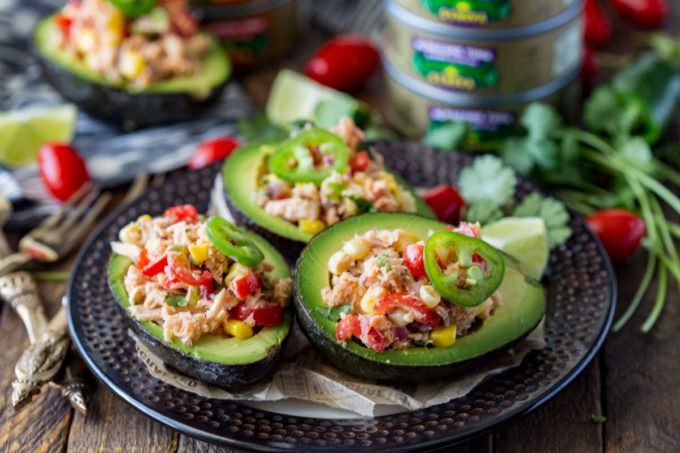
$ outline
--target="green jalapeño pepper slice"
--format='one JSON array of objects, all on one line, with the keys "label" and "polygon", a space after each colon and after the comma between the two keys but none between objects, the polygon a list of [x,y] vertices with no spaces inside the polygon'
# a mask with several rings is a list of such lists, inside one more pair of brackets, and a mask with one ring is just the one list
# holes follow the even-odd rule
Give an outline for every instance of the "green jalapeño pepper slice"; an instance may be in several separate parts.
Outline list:
[{"label": "green jalape\u00f1o pepper slice", "polygon": [[127,16],[130,17],[135,17],[143,15],[151,11],[156,6],[157,2],[156,0],[108,0],[115,6]]},{"label": "green jalape\u00f1o pepper slice", "polygon": [[207,222],[207,232],[210,240],[220,252],[232,259],[248,267],[253,267],[260,263],[264,259],[264,255],[256,245],[238,228],[223,218],[218,216],[213,216]]},{"label": "green jalape\u00f1o pepper slice", "polygon": [[337,135],[324,129],[312,128],[301,132],[296,136],[280,144],[270,158],[268,164],[269,171],[285,181],[293,183],[302,182],[310,182],[319,184],[335,171],[342,173],[346,170],[349,158],[349,151],[342,139]]},{"label": "green jalape\u00f1o pepper slice", "polygon": [[467,307],[473,307],[481,304],[488,299],[501,284],[504,276],[505,267],[503,258],[497,250],[485,242],[479,239],[450,231],[443,231],[433,234],[426,242],[424,248],[424,261],[426,273],[434,287],[441,296],[451,304]]}]

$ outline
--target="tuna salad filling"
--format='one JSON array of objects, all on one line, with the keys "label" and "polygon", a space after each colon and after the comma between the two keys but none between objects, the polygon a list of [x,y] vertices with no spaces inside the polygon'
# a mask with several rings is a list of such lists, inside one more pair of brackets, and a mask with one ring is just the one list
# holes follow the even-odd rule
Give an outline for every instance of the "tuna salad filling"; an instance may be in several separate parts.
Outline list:
[{"label": "tuna salad filling", "polygon": [[[143,88],[157,82],[177,77],[195,75],[201,68],[201,62],[210,50],[211,40],[205,35],[199,33],[196,21],[188,11],[184,0],[144,0],[136,3],[110,0],[69,0],[65,7],[54,17],[59,33],[58,41],[64,51],[69,52],[88,67],[109,81]],[[126,4],[130,11],[125,11]]]},{"label": "tuna salad filling", "polygon": [[[342,314],[336,329],[336,339],[342,342],[355,341],[375,351],[399,350],[411,347],[446,347],[454,345],[456,340],[478,328],[484,320],[493,315],[495,308],[501,304],[501,297],[496,285],[487,289],[479,303],[473,306],[456,305],[457,300],[447,300],[435,286],[440,288],[444,285],[452,291],[466,291],[474,286],[484,287],[483,276],[478,281],[476,274],[492,264],[478,255],[473,259],[480,264],[463,265],[464,250],[457,251],[457,258],[444,261],[440,258],[436,265],[441,270],[443,278],[437,277],[436,284],[428,275],[425,242],[403,230],[379,230],[373,229],[346,242],[340,250],[329,258],[330,283],[321,291],[323,303]],[[443,232],[465,241],[471,238],[479,238],[480,232],[479,224],[462,223],[458,228]],[[449,248],[449,256],[454,252]]]},{"label": "tuna salad filling", "polygon": [[382,211],[391,212],[416,212],[415,200],[411,193],[401,188],[390,173],[386,172],[380,154],[371,154],[362,146],[363,134],[350,118],[344,117],[332,131],[311,127],[307,127],[289,140],[277,145],[268,159],[265,172],[258,181],[257,204],[265,210],[267,214],[278,217],[298,226],[302,231],[314,234],[339,221],[361,213]]},{"label": "tuna salad filling", "polygon": [[142,216],[122,229],[119,235],[120,242],[112,242],[113,253],[125,256],[132,261],[124,278],[124,284],[130,303],[130,313],[137,321],[152,321],[162,326],[166,341],[178,340],[190,346],[203,335],[212,334],[246,339],[252,336],[264,327],[279,326],[283,321],[285,307],[289,304],[292,291],[291,278],[274,278],[268,274],[273,266],[263,259],[262,252],[235,227],[220,217],[202,218],[191,204],[170,208],[160,217]]}]

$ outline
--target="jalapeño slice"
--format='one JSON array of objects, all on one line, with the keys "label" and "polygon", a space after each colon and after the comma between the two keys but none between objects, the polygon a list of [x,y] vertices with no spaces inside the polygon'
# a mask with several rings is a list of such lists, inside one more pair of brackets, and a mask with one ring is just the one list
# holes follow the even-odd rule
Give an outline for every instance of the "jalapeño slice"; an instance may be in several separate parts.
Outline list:
[{"label": "jalape\u00f1o slice", "polygon": [[248,267],[253,267],[260,263],[264,258],[263,254],[253,241],[252,241],[238,228],[223,218],[218,216],[213,216],[207,222],[207,232],[210,240],[220,252],[232,259]]},{"label": "jalape\u00f1o slice", "polygon": [[301,132],[294,137],[281,143],[270,157],[268,164],[269,171],[285,181],[293,183],[300,182],[310,182],[319,184],[335,171],[342,173],[346,170],[349,158],[349,150],[341,138],[337,135],[324,129],[312,128]]},{"label": "jalape\u00f1o slice", "polygon": [[424,249],[425,270],[433,286],[441,296],[451,304],[466,307],[473,307],[481,304],[490,297],[502,282],[505,270],[503,257],[495,248],[480,239],[449,231],[442,231],[434,234],[426,241]]},{"label": "jalape\u00f1o slice", "polygon": [[128,17],[135,17],[143,15],[149,12],[156,7],[157,1],[155,0],[108,0],[115,6]]}]

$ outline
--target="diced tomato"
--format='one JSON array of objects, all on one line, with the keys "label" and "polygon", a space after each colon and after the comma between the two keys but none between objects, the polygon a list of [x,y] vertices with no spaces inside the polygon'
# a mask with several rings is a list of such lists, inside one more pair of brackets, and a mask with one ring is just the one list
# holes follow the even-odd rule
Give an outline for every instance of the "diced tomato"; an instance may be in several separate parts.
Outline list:
[{"label": "diced tomato", "polygon": [[431,189],[427,191],[422,195],[422,199],[427,203],[441,221],[454,224],[459,222],[462,209],[465,205],[465,201],[459,193],[453,186],[443,185]]},{"label": "diced tomato", "polygon": [[398,308],[413,312],[417,321],[423,324],[431,326],[433,328],[437,326],[439,322],[439,316],[428,308],[423,301],[418,298],[407,293],[394,293],[380,298],[376,303],[373,308],[376,313],[382,314],[386,314]]},{"label": "diced tomato", "polygon": [[339,341],[346,341],[350,340],[354,336],[359,336],[361,333],[361,327],[360,322],[357,316],[353,315],[348,315],[341,319],[338,323],[336,327],[336,339]]},{"label": "diced tomato", "polygon": [[358,172],[365,171],[371,163],[370,156],[367,151],[360,151],[355,154],[350,158],[349,163],[351,169],[353,173]]},{"label": "diced tomato", "polygon": [[192,223],[198,222],[199,216],[196,207],[187,203],[186,205],[179,205],[168,209],[164,212],[163,217],[167,217],[173,219],[175,222],[184,221]]},{"label": "diced tomato", "polygon": [[236,295],[239,300],[245,300],[249,296],[258,292],[262,287],[260,279],[256,273],[250,273],[242,277],[236,279],[232,281],[229,287],[232,292]]},{"label": "diced tomato", "polygon": [[365,337],[365,343],[367,347],[378,352],[384,352],[385,348],[385,339],[383,334],[378,330],[372,327],[368,331]]},{"label": "diced tomato", "polygon": [[460,222],[459,226],[451,230],[455,232],[470,237],[479,238],[481,232],[478,224],[472,224],[465,222]]},{"label": "diced tomato", "polygon": [[[170,254],[168,257],[167,273],[170,280],[176,279],[190,286],[206,287],[206,290],[214,287],[213,278],[211,272],[204,270],[192,270],[187,258],[181,255]],[[208,291],[206,292],[210,293],[213,291]]]},{"label": "diced tomato", "polygon": [[191,169],[196,169],[204,167],[214,162],[218,162],[230,156],[233,151],[240,145],[239,141],[230,137],[221,137],[205,141],[199,144],[188,162],[188,167]]},{"label": "diced tomato", "polygon": [[424,246],[421,244],[410,244],[405,250],[403,256],[406,266],[414,277],[416,279],[427,276],[426,275],[423,256],[424,254]]},{"label": "diced tomato", "polygon": [[153,276],[163,272],[168,263],[167,255],[165,255],[155,261],[151,262],[148,256],[147,249],[143,248],[140,253],[139,261],[137,265],[142,271],[145,276]]},{"label": "diced tomato", "polygon": [[247,306],[245,302],[242,302],[232,310],[231,315],[236,319],[242,321],[246,319],[252,314],[256,326],[278,326],[283,322],[284,312],[283,308],[277,304],[271,304],[263,307],[253,308]]},{"label": "diced tomato", "polygon": [[66,39],[70,39],[71,26],[73,22],[72,18],[67,15],[62,13],[55,16],[54,21],[56,25],[61,31]]}]

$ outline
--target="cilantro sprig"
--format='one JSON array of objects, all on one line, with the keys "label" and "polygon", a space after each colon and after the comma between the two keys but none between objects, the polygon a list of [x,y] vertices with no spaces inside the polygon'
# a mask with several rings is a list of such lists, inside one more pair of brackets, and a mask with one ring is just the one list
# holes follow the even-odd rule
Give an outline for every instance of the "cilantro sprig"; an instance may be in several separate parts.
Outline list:
[{"label": "cilantro sprig", "polygon": [[472,206],[478,203],[484,203],[499,208],[508,202],[514,195],[517,179],[514,171],[510,168],[503,164],[502,160],[494,156],[486,155],[475,159],[473,163],[461,171],[459,179],[459,186],[461,194],[468,204]]}]

